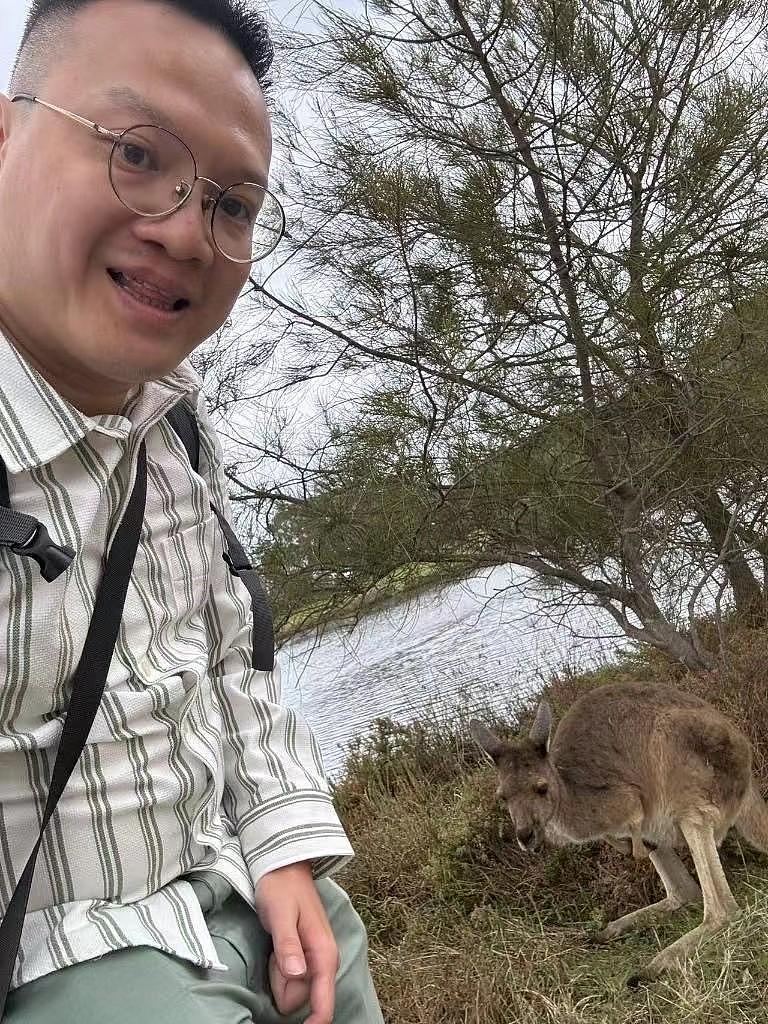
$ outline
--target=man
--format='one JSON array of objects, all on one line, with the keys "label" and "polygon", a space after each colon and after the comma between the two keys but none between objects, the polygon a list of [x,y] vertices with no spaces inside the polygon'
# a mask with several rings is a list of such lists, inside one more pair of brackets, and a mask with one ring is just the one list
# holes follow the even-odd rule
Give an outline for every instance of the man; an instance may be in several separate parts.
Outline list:
[{"label": "man", "polygon": [[[226,320],[256,261],[273,249],[283,227],[281,206],[267,188],[272,136],[264,95],[272,53],[264,21],[241,0],[35,0],[8,92],[0,97],[0,454],[8,472],[11,507],[36,517],[76,554],[69,569],[50,583],[7,549],[0,551],[0,627],[6,640],[0,651],[0,912],[4,912],[36,837],[68,699],[68,684],[83,647],[105,556],[132,491],[141,447],[147,466],[146,512],[117,642],[96,722],[45,835],[31,894],[5,1020],[11,1024],[243,1021],[382,1022],[367,969],[365,933],[342,891],[327,879],[352,853],[333,809],[315,742],[303,721],[279,704],[279,678],[250,668],[251,623],[249,595],[222,560],[222,537],[210,505],[227,512],[222,453],[198,393],[201,383],[185,359]],[[181,399],[196,407],[201,431],[200,475],[163,417]]]}]

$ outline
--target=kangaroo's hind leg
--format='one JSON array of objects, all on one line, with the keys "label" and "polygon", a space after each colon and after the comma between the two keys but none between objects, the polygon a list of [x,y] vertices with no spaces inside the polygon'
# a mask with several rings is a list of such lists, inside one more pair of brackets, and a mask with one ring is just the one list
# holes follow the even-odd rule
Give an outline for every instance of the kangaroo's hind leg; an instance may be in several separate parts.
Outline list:
[{"label": "kangaroo's hind leg", "polygon": [[596,936],[597,941],[611,941],[628,932],[651,926],[664,916],[688,904],[701,902],[702,894],[698,885],[689,873],[682,861],[671,847],[660,847],[649,852],[649,856],[663,882],[667,895],[663,900],[642,908],[618,918],[604,927]]},{"label": "kangaroo's hind leg", "polygon": [[643,968],[627,980],[630,985],[656,977],[665,970],[681,964],[698,946],[701,942],[721,929],[738,914],[739,908],[731,892],[720,861],[712,827],[681,822],[680,828],[691,851],[703,894],[704,912],[702,923],[662,950]]}]

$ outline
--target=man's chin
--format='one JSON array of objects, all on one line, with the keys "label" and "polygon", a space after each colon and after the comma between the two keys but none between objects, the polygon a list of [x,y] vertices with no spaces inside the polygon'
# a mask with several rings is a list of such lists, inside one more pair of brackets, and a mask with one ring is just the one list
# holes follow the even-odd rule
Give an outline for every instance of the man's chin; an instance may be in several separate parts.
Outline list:
[{"label": "man's chin", "polygon": [[188,345],[171,345],[161,347],[156,341],[148,343],[142,339],[127,339],[123,348],[120,352],[105,353],[103,348],[89,361],[91,374],[94,378],[102,378],[113,386],[123,387],[127,390],[164,377],[176,370],[187,358],[193,348]]}]

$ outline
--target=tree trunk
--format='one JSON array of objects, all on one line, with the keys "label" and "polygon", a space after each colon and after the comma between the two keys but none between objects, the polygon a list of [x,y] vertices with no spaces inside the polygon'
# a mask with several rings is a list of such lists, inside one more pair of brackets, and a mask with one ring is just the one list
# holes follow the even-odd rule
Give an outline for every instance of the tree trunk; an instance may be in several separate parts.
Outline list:
[{"label": "tree trunk", "polygon": [[[733,594],[736,609],[740,618],[750,625],[763,625],[766,620],[766,607],[763,592],[744,555],[735,533],[731,538],[723,562]],[[701,522],[707,532],[718,555],[722,552],[726,541],[730,517],[717,492],[713,491],[698,504],[699,516]]]}]

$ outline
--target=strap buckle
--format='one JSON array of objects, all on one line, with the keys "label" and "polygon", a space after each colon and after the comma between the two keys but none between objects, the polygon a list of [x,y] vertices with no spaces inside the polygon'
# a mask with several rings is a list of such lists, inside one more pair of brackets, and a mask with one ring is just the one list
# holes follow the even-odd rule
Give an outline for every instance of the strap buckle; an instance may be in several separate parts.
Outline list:
[{"label": "strap buckle", "polygon": [[237,575],[244,571],[253,571],[253,566],[247,558],[244,564],[240,564],[233,556],[231,552],[226,547],[223,553],[223,559],[228,565],[232,574]]},{"label": "strap buckle", "polygon": [[29,538],[20,544],[11,545],[11,549],[18,554],[34,559],[40,566],[42,577],[48,582],[52,582],[68,569],[75,555],[74,550],[66,545],[58,545],[51,540],[46,528],[42,523],[38,523]]}]

